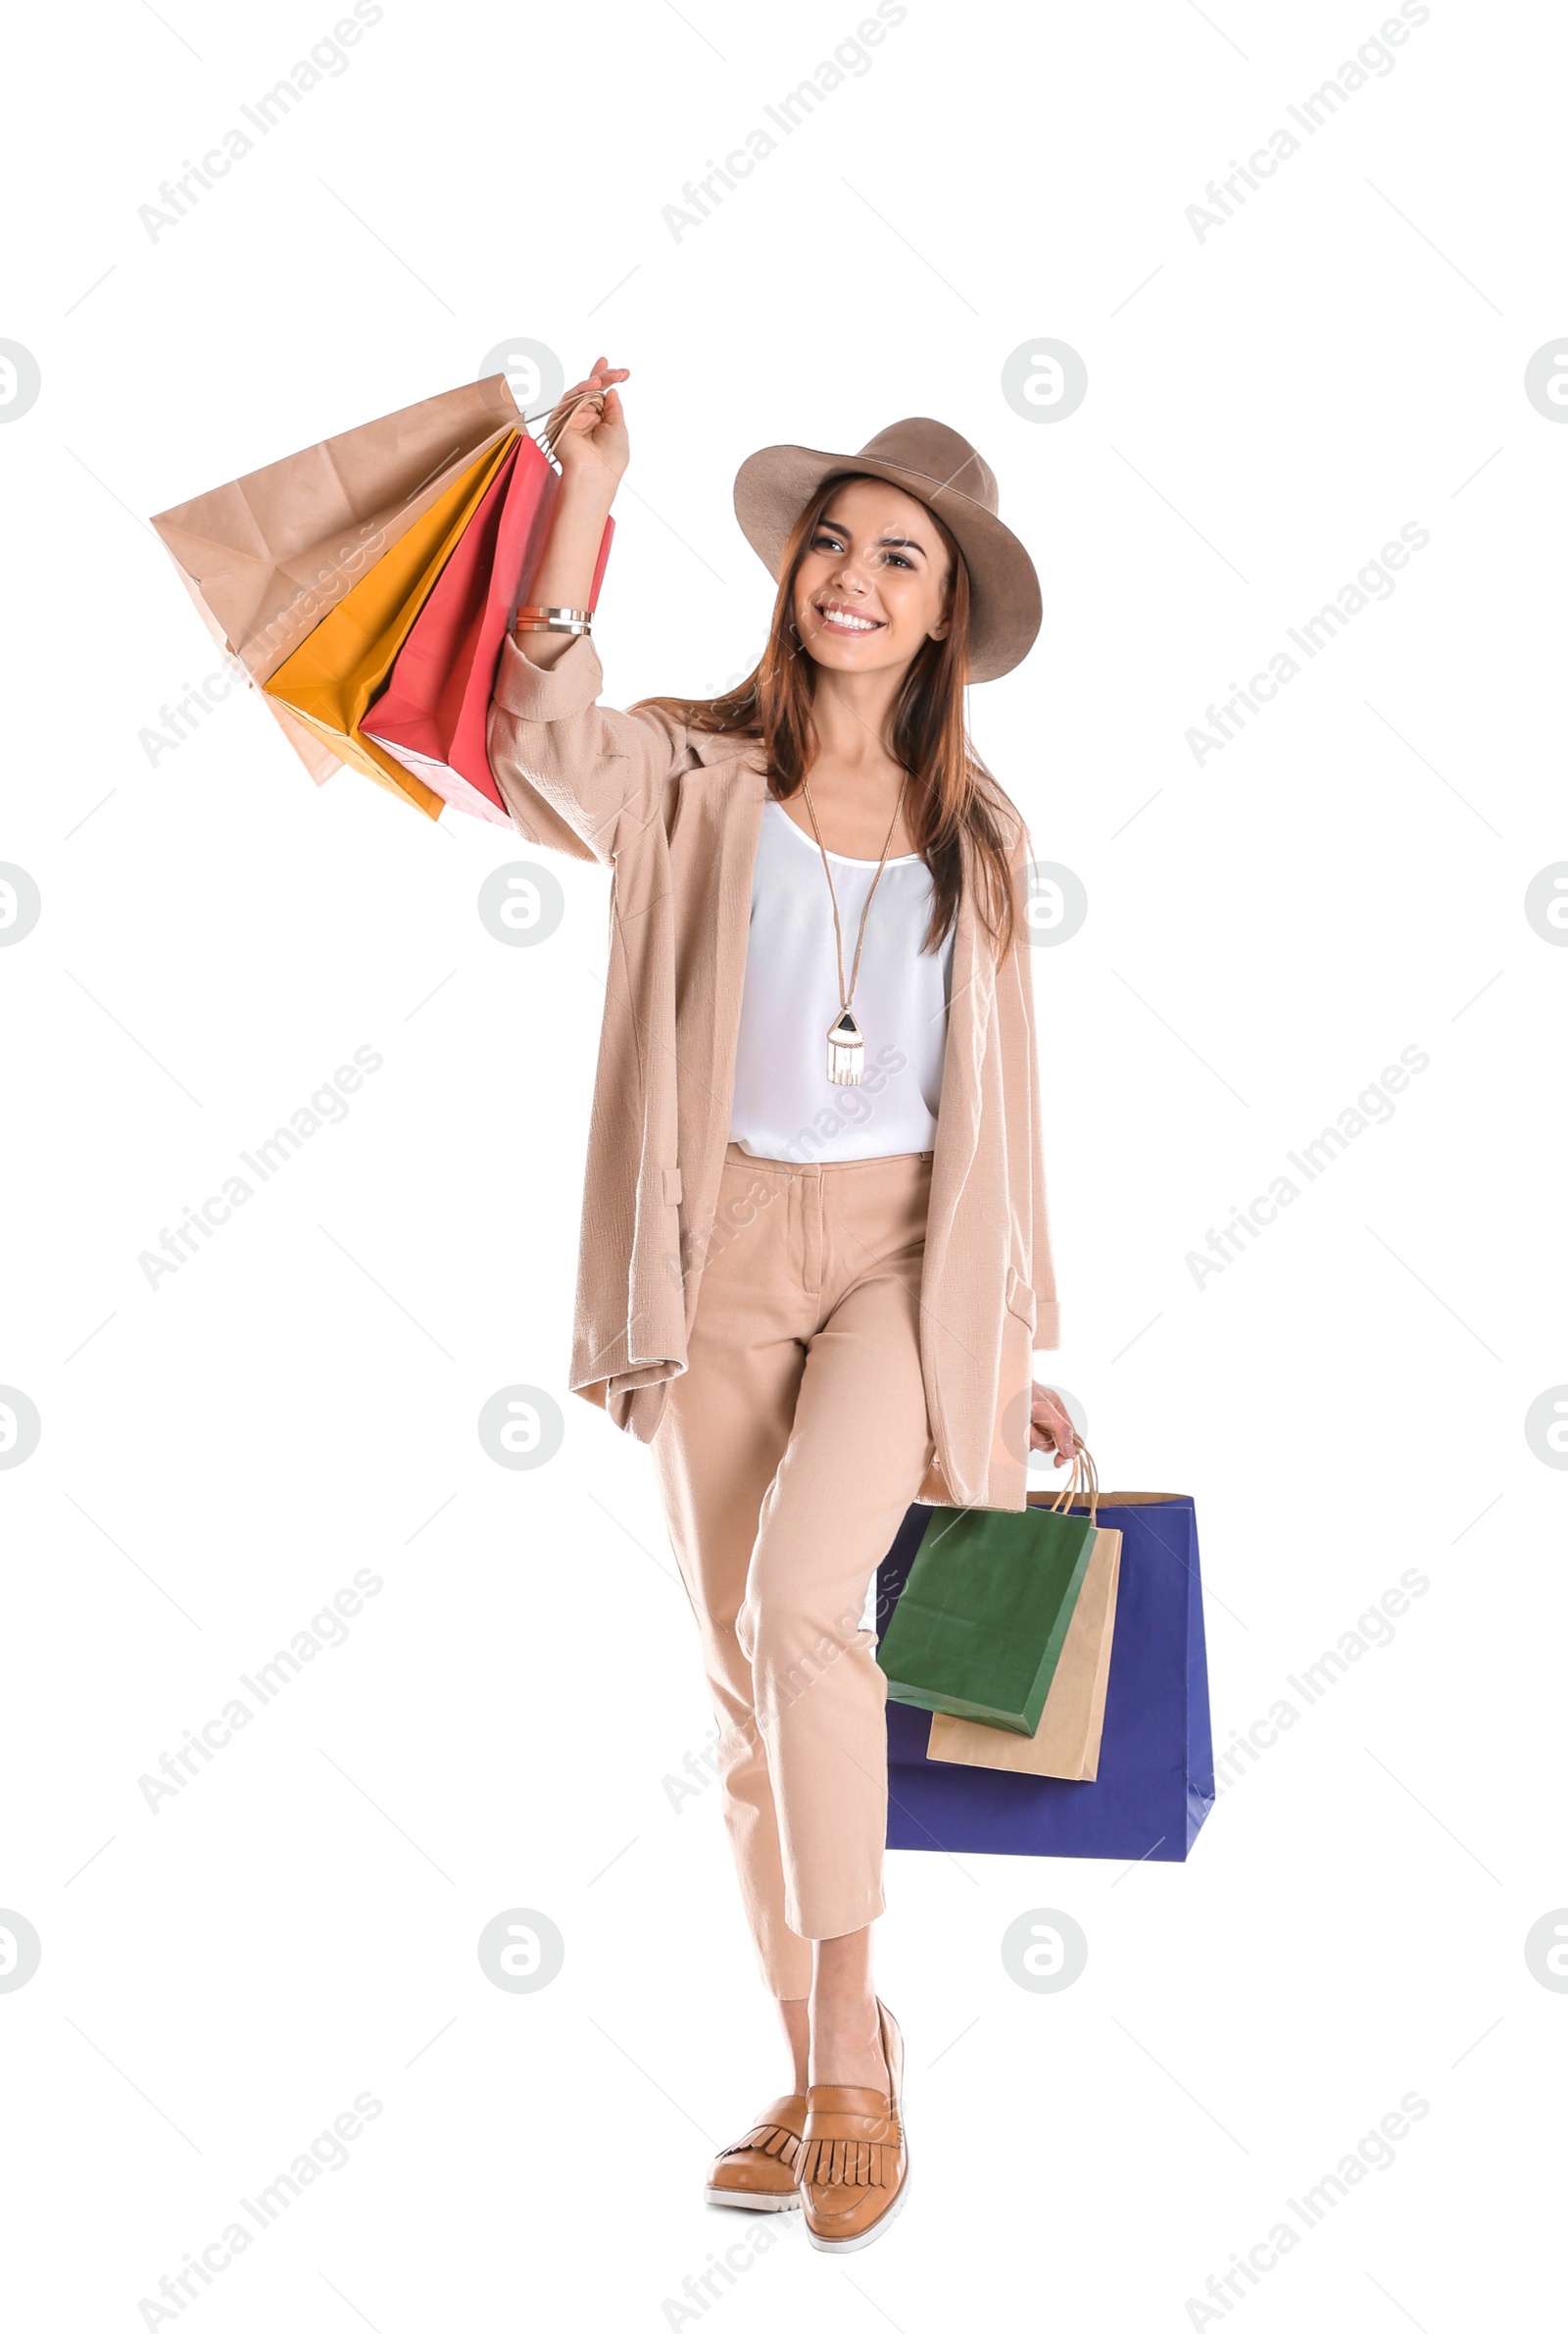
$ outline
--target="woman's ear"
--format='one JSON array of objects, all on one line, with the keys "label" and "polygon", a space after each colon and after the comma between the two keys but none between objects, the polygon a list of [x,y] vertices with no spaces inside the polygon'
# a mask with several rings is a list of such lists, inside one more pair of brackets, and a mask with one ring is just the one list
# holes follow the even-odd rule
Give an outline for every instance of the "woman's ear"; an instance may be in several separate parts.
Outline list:
[{"label": "woman's ear", "polygon": [[930,629],[928,637],[940,641],[946,637],[951,627],[954,594],[954,575],[951,555],[943,594],[943,613],[941,621]]}]

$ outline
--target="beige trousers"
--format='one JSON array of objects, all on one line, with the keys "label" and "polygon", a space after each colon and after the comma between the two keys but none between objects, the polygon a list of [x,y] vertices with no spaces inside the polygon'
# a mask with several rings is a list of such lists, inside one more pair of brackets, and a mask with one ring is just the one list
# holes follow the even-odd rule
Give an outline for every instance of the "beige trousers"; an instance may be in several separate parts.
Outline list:
[{"label": "beige trousers", "polygon": [[753,1157],[729,1145],[683,1373],[675,1378],[652,1448],[674,1550],[699,1626],[703,1660],[719,1727],[718,1763],[725,1818],[764,1983],[782,2000],[809,1992],[812,1940],[853,1932],[880,1915],[887,1801],[885,1679],[874,1659],[874,1632],[860,1626],[869,1583],[934,1456],[919,1357],[919,1303],[932,1154],[801,1165]]}]

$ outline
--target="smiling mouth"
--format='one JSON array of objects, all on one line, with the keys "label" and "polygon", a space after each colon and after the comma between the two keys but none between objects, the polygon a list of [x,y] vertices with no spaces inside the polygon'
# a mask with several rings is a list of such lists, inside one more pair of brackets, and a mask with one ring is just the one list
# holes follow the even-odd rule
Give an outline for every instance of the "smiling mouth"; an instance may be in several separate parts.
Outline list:
[{"label": "smiling mouth", "polygon": [[847,636],[867,634],[884,627],[882,620],[873,620],[839,604],[819,602],[813,605],[823,628]]}]

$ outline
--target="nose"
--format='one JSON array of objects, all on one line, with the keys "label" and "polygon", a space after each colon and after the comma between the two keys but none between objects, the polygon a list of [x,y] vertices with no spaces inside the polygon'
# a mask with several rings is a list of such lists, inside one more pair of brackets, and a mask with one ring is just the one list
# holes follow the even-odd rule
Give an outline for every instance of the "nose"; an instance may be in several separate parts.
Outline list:
[{"label": "nose", "polygon": [[864,596],[868,586],[858,561],[858,555],[852,551],[847,551],[833,572],[833,586],[848,595]]}]

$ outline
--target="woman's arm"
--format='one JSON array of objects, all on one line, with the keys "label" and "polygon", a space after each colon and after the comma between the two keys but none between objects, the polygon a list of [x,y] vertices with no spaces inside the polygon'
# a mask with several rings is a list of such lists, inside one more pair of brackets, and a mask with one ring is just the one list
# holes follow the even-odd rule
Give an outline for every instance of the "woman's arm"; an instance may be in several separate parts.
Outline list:
[{"label": "woman's arm", "polygon": [[[565,394],[551,416],[551,435],[563,472],[548,538],[533,584],[532,605],[586,609],[604,528],[629,457],[629,439],[616,381],[629,377],[627,369],[611,369],[601,357],[586,379]],[[541,630],[522,635],[519,644],[530,662],[543,670],[551,669],[574,636]],[[582,399],[559,422],[563,409],[574,396]]]},{"label": "woman's arm", "polygon": [[[591,638],[559,631],[511,633],[501,647],[487,732],[491,770],[514,822],[526,839],[609,863],[631,821],[640,826],[660,814],[665,785],[685,761],[685,731],[665,716],[624,714],[597,703],[603,672]],[[630,450],[616,382],[628,374],[602,360],[552,413],[553,430],[568,400],[588,388],[600,393],[573,406],[552,440],[563,471],[548,536],[530,591],[533,606],[586,608],[604,529]]]}]

